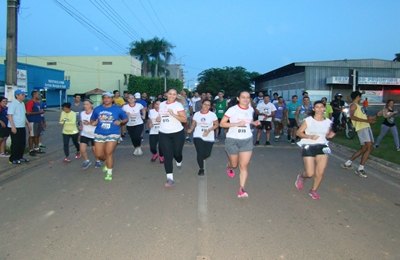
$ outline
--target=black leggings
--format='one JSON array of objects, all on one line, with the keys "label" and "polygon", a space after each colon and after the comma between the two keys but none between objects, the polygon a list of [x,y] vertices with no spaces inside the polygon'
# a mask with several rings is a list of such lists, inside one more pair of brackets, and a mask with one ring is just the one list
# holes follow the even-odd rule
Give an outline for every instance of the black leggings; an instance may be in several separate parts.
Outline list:
[{"label": "black leggings", "polygon": [[141,125],[131,126],[127,126],[128,133],[131,139],[131,141],[134,147],[139,147],[141,146],[142,134],[144,128],[144,124],[139,124]]},{"label": "black leggings", "polygon": [[66,157],[68,157],[70,153],[69,150],[69,139],[71,138],[73,143],[75,147],[77,152],[81,151],[80,150],[80,147],[78,141],[79,133],[71,135],[65,134],[63,134],[63,141],[64,147],[63,145],[64,151],[64,153]]},{"label": "black leggings", "polygon": [[182,162],[182,152],[185,140],[185,137],[184,130],[181,130],[181,131],[174,133],[167,134],[159,132],[159,143],[160,147],[164,154],[165,159],[164,161],[164,165],[165,171],[168,175],[168,173],[173,173],[173,159],[174,159],[178,162]]},{"label": "black leggings", "polygon": [[204,169],[204,160],[208,158],[211,154],[212,149],[214,142],[210,142],[204,141],[200,138],[194,138],[193,141],[196,149],[197,155],[197,161],[200,169]]},{"label": "black leggings", "polygon": [[159,134],[155,134],[153,135],[149,135],[149,138],[150,150],[152,154],[157,154],[157,145],[158,147],[158,152],[159,156],[163,156],[162,150],[159,143]]}]

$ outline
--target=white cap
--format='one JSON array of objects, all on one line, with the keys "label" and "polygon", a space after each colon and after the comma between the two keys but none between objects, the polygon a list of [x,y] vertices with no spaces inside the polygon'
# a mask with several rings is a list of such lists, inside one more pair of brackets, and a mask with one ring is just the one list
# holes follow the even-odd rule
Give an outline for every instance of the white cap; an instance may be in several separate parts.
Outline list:
[{"label": "white cap", "polygon": [[105,92],[101,95],[104,97],[105,96],[110,97],[114,97],[114,95],[110,92]]},{"label": "white cap", "polygon": [[134,95],[134,96],[136,99],[140,99],[141,98],[141,94],[138,92],[137,91]]}]

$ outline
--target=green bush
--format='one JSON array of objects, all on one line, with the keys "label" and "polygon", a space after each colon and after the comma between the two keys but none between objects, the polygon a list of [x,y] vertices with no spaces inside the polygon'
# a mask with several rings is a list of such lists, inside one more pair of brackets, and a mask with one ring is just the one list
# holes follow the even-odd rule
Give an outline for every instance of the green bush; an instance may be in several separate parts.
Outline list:
[{"label": "green bush", "polygon": [[[151,78],[139,76],[135,76],[131,75],[129,79],[128,90],[130,93],[134,93],[138,92],[141,93],[145,92],[150,96],[156,96],[164,93],[164,78]],[[173,88],[177,90],[179,93],[183,88],[183,82],[177,79],[167,79],[167,90]]]}]

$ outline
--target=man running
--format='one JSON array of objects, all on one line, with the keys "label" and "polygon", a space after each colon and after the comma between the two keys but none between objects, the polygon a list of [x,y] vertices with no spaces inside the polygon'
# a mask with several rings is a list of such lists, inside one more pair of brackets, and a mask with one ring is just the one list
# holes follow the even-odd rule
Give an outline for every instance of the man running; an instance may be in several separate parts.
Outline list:
[{"label": "man running", "polygon": [[258,104],[256,108],[256,112],[258,115],[258,120],[259,120],[261,124],[257,128],[257,136],[256,140],[255,145],[259,145],[260,139],[263,129],[265,130],[266,134],[266,141],[265,145],[270,145],[270,132],[272,128],[272,120],[275,114],[276,108],[270,101],[270,96],[265,94],[263,102],[258,103]]}]

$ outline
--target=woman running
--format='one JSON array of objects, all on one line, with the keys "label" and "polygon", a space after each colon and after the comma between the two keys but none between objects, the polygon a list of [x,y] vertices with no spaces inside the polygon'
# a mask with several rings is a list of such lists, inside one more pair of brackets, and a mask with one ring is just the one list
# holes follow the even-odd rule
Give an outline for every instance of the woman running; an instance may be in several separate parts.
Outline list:
[{"label": "woman running", "polygon": [[212,149],[215,139],[214,130],[218,129],[219,124],[216,114],[210,111],[211,101],[206,99],[202,101],[202,107],[200,111],[194,114],[192,123],[191,127],[188,131],[189,135],[194,129],[193,137],[193,141],[196,149],[197,155],[197,160],[199,167],[198,175],[203,177],[204,173],[204,160],[208,158],[211,154]]},{"label": "woman running", "polygon": [[62,111],[60,116],[59,123],[63,126],[62,130],[63,140],[63,145],[65,157],[63,161],[63,162],[68,163],[72,161],[69,158],[70,153],[69,148],[69,140],[72,139],[72,141],[76,149],[76,152],[75,159],[79,159],[81,155],[80,154],[80,147],[78,141],[79,136],[79,132],[77,127],[77,123],[76,119],[77,119],[76,113],[71,110],[71,103],[65,103],[63,104],[62,105]]},{"label": "woman running", "polygon": [[164,163],[164,157],[161,149],[159,143],[159,134],[160,120],[159,122],[160,117],[159,112],[160,104],[160,100],[156,100],[153,104],[153,110],[152,108],[149,112],[149,116],[148,127],[150,129],[149,134],[149,140],[150,150],[152,154],[151,161],[154,162],[159,158],[159,163]]},{"label": "woman running", "polygon": [[144,127],[144,120],[146,116],[146,111],[145,107],[141,104],[136,102],[136,99],[134,95],[128,94],[128,104],[125,104],[122,108],[126,113],[129,119],[127,126],[127,130],[129,135],[131,139],[132,145],[134,146],[134,150],[133,155],[140,156],[144,154],[141,148],[142,134]]},{"label": "woman running", "polygon": [[[90,146],[92,147],[93,154],[95,154],[94,147],[94,136],[95,126],[90,125],[90,119],[92,115],[93,111],[93,103],[90,99],[86,99],[83,103],[84,111],[80,112],[80,122],[81,120],[80,129],[80,152],[83,159],[82,168],[84,170],[88,169],[92,163],[89,159],[87,151],[87,147]],[[95,165],[96,169],[101,167],[101,162],[96,159]]]},{"label": "woman running", "polygon": [[382,111],[377,114],[384,116],[383,117],[385,118],[381,126],[381,129],[374,148],[378,148],[382,140],[389,130],[391,131],[395,144],[397,151],[400,151],[400,147],[399,138],[397,127],[395,123],[395,116],[398,115],[399,111],[395,110],[394,109],[394,101],[392,100],[388,100],[385,106]]},{"label": "woman running", "polygon": [[167,93],[167,100],[161,103],[159,112],[160,116],[158,119],[160,121],[159,138],[160,146],[165,158],[164,164],[167,180],[164,187],[170,187],[174,186],[173,169],[173,159],[175,159],[177,167],[181,167],[183,158],[182,156],[182,152],[185,139],[184,129],[181,123],[186,123],[187,119],[185,111],[181,103],[177,102],[177,91],[174,89],[170,89]]},{"label": "woman running", "polygon": [[238,104],[233,106],[228,109],[220,123],[221,127],[229,129],[226,135],[225,145],[225,149],[228,156],[228,162],[226,170],[228,177],[233,178],[235,175],[234,169],[239,166],[240,174],[240,184],[237,196],[240,198],[248,197],[248,193],[244,190],[247,179],[249,163],[252,155],[253,145],[253,136],[250,125],[256,126],[260,125],[260,121],[253,121],[254,110],[251,104],[250,92],[242,90],[237,98]]},{"label": "woman running", "polygon": [[113,105],[113,94],[106,92],[102,94],[102,100],[103,104],[95,108],[90,119],[91,124],[96,127],[94,133],[95,150],[96,158],[102,161],[106,161],[102,171],[105,173],[105,181],[112,181],[113,157],[113,153],[120,138],[120,131],[121,125],[125,124],[128,120],[126,113],[119,107]]},{"label": "woman running", "polygon": [[328,144],[327,138],[333,138],[335,135],[331,128],[332,121],[325,118],[324,114],[325,112],[325,104],[321,101],[316,101],[313,106],[313,111],[310,116],[305,119],[296,134],[302,139],[297,144],[302,147],[302,153],[304,165],[304,172],[298,175],[295,184],[296,187],[299,191],[303,189],[304,181],[305,179],[314,177],[313,185],[309,193],[309,195],[312,199],[317,200],[321,198],[317,191],[321,183],[328,160],[328,155],[330,151]]}]

